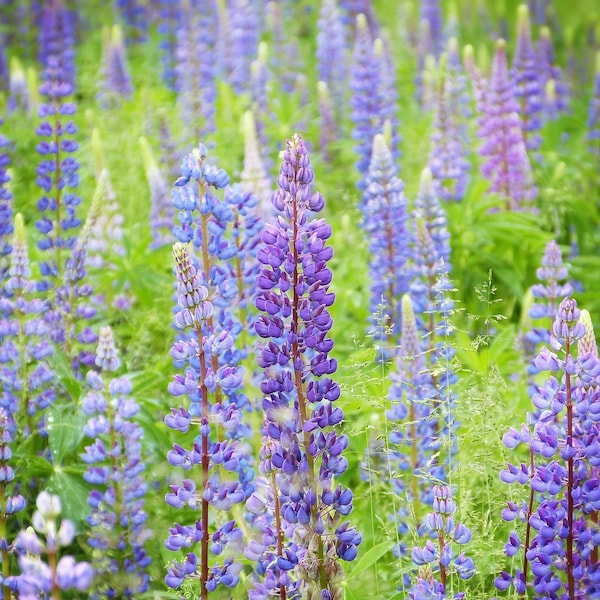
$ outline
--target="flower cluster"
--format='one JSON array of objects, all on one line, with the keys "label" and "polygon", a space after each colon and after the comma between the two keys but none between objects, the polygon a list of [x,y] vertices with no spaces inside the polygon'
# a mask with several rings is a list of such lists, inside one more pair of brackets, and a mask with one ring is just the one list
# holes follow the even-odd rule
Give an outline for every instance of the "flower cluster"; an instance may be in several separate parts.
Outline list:
[{"label": "flower cluster", "polygon": [[287,142],[272,204],[279,213],[276,223],[266,225],[258,255],[262,267],[257,282],[260,290],[255,303],[261,313],[255,327],[257,334],[265,340],[258,363],[265,370],[262,382],[264,421],[261,473],[255,493],[246,506],[256,514],[268,512],[269,518],[262,526],[263,540],[255,542],[252,553],[258,563],[262,581],[256,583],[252,597],[265,599],[273,595],[296,597],[300,586],[316,597],[341,599],[339,581],[344,575],[338,560],[353,560],[362,537],[346,522],[340,520],[352,511],[352,491],[333,481],[346,470],[348,463],[342,454],[348,443],[346,436],[338,434],[334,428],[343,420],[343,412],[335,403],[340,394],[339,386],[329,377],[337,368],[336,361],[328,356],[334,344],[328,334],[333,322],[328,311],[336,296],[328,290],[332,275],[327,265],[333,251],[326,243],[331,234],[331,227],[322,219],[310,220],[310,213],[322,211],[325,202],[320,194],[312,192],[313,171],[302,138],[297,134]]},{"label": "flower cluster", "polygon": [[[409,290],[410,274],[406,266],[409,255],[409,237],[406,226],[407,216],[407,202],[403,193],[404,185],[397,175],[397,169],[383,134],[377,134],[373,140],[373,151],[363,194],[363,227],[367,235],[371,259],[370,263],[371,283],[371,316],[384,319],[382,323],[372,322],[376,337],[382,345],[385,357],[398,339],[401,319],[400,298]],[[377,309],[380,304],[384,305],[380,311]]]},{"label": "flower cluster", "polygon": [[225,49],[227,79],[231,84],[236,93],[240,93],[248,89],[250,77],[250,66],[256,55],[260,34],[260,28],[259,17],[255,3],[250,0],[233,0],[227,5],[228,19],[228,43]]},{"label": "flower cluster", "polygon": [[[27,599],[46,597],[52,593],[57,597],[57,590],[74,590],[82,593],[89,591],[94,575],[94,570],[88,562],[76,562],[73,556],[67,555],[60,557],[60,549],[70,545],[73,541],[76,532],[73,523],[67,519],[60,519],[62,508],[60,498],[43,490],[38,496],[36,502],[37,509],[32,518],[32,526],[19,532],[14,544],[18,557],[18,563],[22,574],[13,581],[9,579],[9,585],[18,598]],[[46,561],[42,558],[46,554]]]},{"label": "flower cluster", "polygon": [[127,63],[126,51],[121,28],[116,25],[110,30],[105,27],[103,43],[102,64],[97,98],[100,105],[104,107],[111,107],[116,105],[123,99],[127,99],[131,97],[133,90],[132,82]]},{"label": "flower cluster", "polygon": [[600,51],[596,56],[596,64],[595,69],[593,90],[588,109],[588,118],[587,122],[588,130],[588,138],[590,150],[597,156],[600,156]]},{"label": "flower cluster", "polygon": [[[535,387],[531,399],[538,413],[531,426],[524,425],[519,429],[512,428],[503,438],[504,444],[511,449],[525,443],[529,450],[529,463],[509,464],[499,475],[504,483],[518,483],[529,488],[529,502],[521,505],[510,502],[502,513],[503,520],[522,522],[525,527],[524,539],[516,530],[511,533],[505,548],[506,556],[513,557],[523,551],[523,565],[512,573],[503,570],[494,583],[498,589],[505,590],[512,586],[522,596],[528,587],[532,587],[536,598],[555,600],[562,598],[594,598],[600,588],[600,573],[597,568],[597,551],[600,541],[597,519],[600,502],[597,483],[598,479],[600,418],[598,408],[600,401],[600,365],[589,318],[580,319],[581,313],[574,299],[567,297],[560,304],[552,328],[551,344],[554,351],[544,347],[535,359],[536,368],[551,375],[544,383]],[[590,516],[596,513],[596,523]]]},{"label": "flower cluster", "polygon": [[72,36],[67,34],[69,15],[60,1],[46,3],[45,17],[48,21],[48,29],[42,28],[47,37],[40,48],[45,48],[43,82],[38,90],[45,101],[39,107],[38,114],[42,120],[35,132],[43,139],[37,146],[38,153],[43,157],[38,166],[36,182],[44,194],[38,202],[38,209],[44,216],[35,224],[43,237],[38,241],[38,247],[52,257],[40,263],[42,276],[46,278],[41,287],[46,290],[52,285],[51,281],[61,278],[64,272],[67,250],[73,247],[75,237],[71,232],[82,224],[75,212],[81,200],[73,191],[79,185],[78,162],[72,155],[79,147],[73,136],[78,130],[71,118],[76,112],[75,104],[68,100],[74,90],[73,80],[72,45]]},{"label": "flower cluster", "polygon": [[16,436],[27,436],[43,425],[44,410],[55,400],[56,392],[51,384],[54,374],[47,362],[48,357],[52,355],[53,349],[49,339],[52,330],[43,317],[47,309],[47,304],[35,296],[35,283],[31,278],[31,270],[22,216],[18,213],[15,218],[12,245],[11,263],[7,279],[0,302],[0,313],[6,316],[0,320],[0,378],[2,382],[2,390],[0,394],[0,405],[17,425]]},{"label": "flower cluster", "polygon": [[[4,135],[0,133],[0,282],[3,282],[7,269],[7,257],[10,253],[12,248],[10,242],[10,238],[13,231],[12,222],[13,218],[12,213],[12,195],[7,186],[10,180],[7,170],[10,160],[7,152],[9,143],[8,139]],[[3,122],[0,118],[0,126]]]},{"label": "flower cluster", "polygon": [[518,9],[517,44],[511,72],[511,76],[514,82],[514,90],[518,105],[523,135],[528,150],[537,150],[541,143],[541,137],[539,131],[541,127],[542,95],[543,91],[540,84],[539,68],[538,59],[532,43],[529,19],[529,10],[526,4],[521,4]]},{"label": "flower cluster", "polygon": [[141,438],[143,430],[134,420],[140,406],[129,397],[132,382],[126,377],[107,379],[107,375],[119,368],[120,362],[110,327],[102,327],[94,363],[101,373],[93,370],[88,372],[87,379],[90,389],[82,403],[83,412],[89,417],[83,433],[93,441],[85,450],[81,460],[89,466],[83,478],[94,487],[87,498],[92,512],[87,519],[92,531],[88,542],[92,548],[96,573],[100,578],[93,598],[132,598],[148,589],[148,577],[147,570],[150,560],[144,549],[144,544],[150,533],[146,526],[147,516],[144,510],[144,498],[148,488],[141,475],[145,468],[142,458]]},{"label": "flower cluster", "polygon": [[[424,537],[432,536],[423,547],[415,547],[412,552],[412,561],[419,569],[418,580],[407,596],[412,600],[421,600],[425,598],[434,598],[440,600],[445,600],[447,596],[448,576],[454,573],[464,580],[471,578],[475,572],[473,560],[465,555],[463,551],[455,555],[454,545],[463,546],[471,540],[471,532],[465,525],[455,520],[456,505],[452,497],[452,492],[450,487],[446,485],[433,485],[433,511],[427,514],[419,528],[419,534]],[[451,596],[455,600],[464,599],[464,594],[458,593]]]},{"label": "flower cluster", "polygon": [[503,199],[507,209],[521,209],[537,197],[537,190],[533,184],[530,161],[525,146],[517,104],[514,94],[514,87],[508,73],[506,59],[506,45],[504,40],[499,40],[496,45],[492,75],[485,93],[482,116],[480,122],[479,136],[484,140],[479,153],[487,159],[482,166],[482,175],[491,182],[489,192],[497,194]]}]

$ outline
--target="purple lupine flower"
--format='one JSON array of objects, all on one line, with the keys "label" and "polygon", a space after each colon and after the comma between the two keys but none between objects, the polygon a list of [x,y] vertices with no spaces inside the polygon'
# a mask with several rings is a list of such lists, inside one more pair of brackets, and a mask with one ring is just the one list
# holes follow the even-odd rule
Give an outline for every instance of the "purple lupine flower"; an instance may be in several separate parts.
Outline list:
[{"label": "purple lupine flower", "polygon": [[596,55],[596,61],[593,86],[592,95],[589,102],[587,123],[588,131],[588,143],[590,150],[595,156],[600,157],[600,51]]},{"label": "purple lupine flower", "polygon": [[85,450],[81,460],[88,466],[84,478],[93,485],[87,501],[92,511],[87,519],[92,531],[87,543],[95,550],[100,551],[94,562],[96,573],[100,576],[94,597],[131,597],[148,589],[148,567],[150,560],[143,546],[150,535],[146,525],[147,516],[144,509],[147,486],[142,477],[144,469],[141,441],[143,430],[134,420],[140,406],[130,397],[131,383],[127,377],[111,377],[112,372],[118,370],[120,363],[111,328],[102,327],[94,363],[101,372],[88,371],[87,381],[91,388],[83,400],[82,409],[89,418],[83,432],[92,442]]},{"label": "purple lupine flower", "polygon": [[174,209],[170,199],[169,189],[164,175],[160,170],[154,158],[151,147],[145,137],[140,137],[140,144],[142,152],[147,180],[150,190],[150,226],[152,239],[149,248],[156,249],[172,242],[171,232],[174,225]]},{"label": "purple lupine flower", "polygon": [[[0,283],[4,281],[8,265],[8,257],[12,249],[10,241],[13,232],[12,195],[8,186],[10,179],[7,170],[10,160],[7,152],[9,144],[8,139],[0,133]],[[3,124],[0,118],[0,126]]]},{"label": "purple lupine flower", "polygon": [[213,131],[215,126],[214,122],[216,91],[216,74],[215,43],[218,36],[216,0],[195,0],[184,5],[180,28],[178,34],[177,63],[176,67],[177,79],[178,102],[183,122],[190,124],[189,130],[190,138],[198,139]]},{"label": "purple lupine flower", "polygon": [[548,98],[548,94],[545,95],[544,102],[544,106],[545,118],[551,120],[557,117],[559,113],[567,112],[569,105],[569,91],[568,84],[560,67],[555,64],[555,56],[552,39],[552,35],[550,29],[545,26],[540,29],[539,38],[537,44],[537,67],[540,79],[540,84],[544,90],[550,81],[553,81],[554,91],[554,98]]},{"label": "purple lupine flower", "polygon": [[[390,441],[396,449],[394,456],[397,460],[395,468],[408,474],[408,478],[394,478],[392,483],[395,494],[407,495],[411,506],[401,508],[393,518],[400,534],[407,533],[409,510],[419,524],[422,504],[427,504],[427,499],[424,494],[425,477],[429,464],[438,444],[434,436],[434,429],[432,415],[432,404],[429,400],[433,392],[431,374],[426,368],[425,359],[410,296],[403,294],[402,299],[401,341],[396,357],[396,369],[390,376],[392,383],[389,392],[391,406],[386,413],[393,426]],[[405,544],[395,550],[402,556],[406,553]]]},{"label": "purple lupine flower", "polygon": [[325,163],[330,163],[332,153],[329,145],[339,139],[339,131],[336,123],[334,110],[330,93],[327,84],[323,81],[319,81],[317,85],[319,113],[320,117],[319,144],[319,149],[322,158]]},{"label": "purple lupine flower", "polygon": [[535,50],[532,43],[529,19],[529,13],[527,5],[521,4],[518,9],[517,45],[510,74],[514,85],[514,92],[521,121],[521,127],[526,148],[533,151],[537,150],[542,142],[539,132],[541,125],[542,97],[543,89],[540,82],[539,65]]},{"label": "purple lupine flower", "polygon": [[258,43],[260,38],[259,19],[255,3],[250,0],[231,0],[227,5],[229,30],[228,46],[227,51],[226,76],[236,93],[240,93],[249,89],[250,71],[250,66],[257,54]]},{"label": "purple lupine flower", "polygon": [[385,360],[391,348],[396,344],[400,332],[401,314],[400,297],[409,290],[410,273],[406,266],[409,255],[409,236],[406,229],[407,213],[407,202],[403,193],[404,185],[397,175],[397,169],[383,134],[377,134],[373,140],[371,161],[369,166],[363,198],[363,226],[367,235],[371,259],[370,263],[371,283],[371,303],[370,312],[375,335],[382,345],[383,356]]},{"label": "purple lupine flower", "polygon": [[[183,564],[175,562],[169,568],[165,581],[169,587],[179,588],[187,576],[199,579],[203,599],[220,584],[229,588],[236,587],[242,564],[232,562],[239,550],[241,534],[234,521],[221,519],[220,526],[212,534],[209,530],[209,514],[213,513],[211,523],[215,518],[215,511],[229,512],[232,506],[246,500],[245,470],[239,467],[248,461],[243,445],[232,437],[214,440],[220,436],[215,430],[215,424],[219,424],[226,429],[239,427],[240,417],[235,401],[229,390],[239,388],[242,378],[241,369],[233,363],[228,366],[220,362],[220,358],[229,359],[234,337],[224,327],[219,334],[214,329],[215,304],[209,298],[209,289],[202,283],[202,279],[209,280],[209,272],[199,276],[186,247],[178,242],[173,248],[176,265],[178,304],[179,310],[175,316],[175,325],[182,330],[190,328],[193,334],[189,339],[176,342],[171,353],[179,363],[187,364],[186,376],[178,375],[168,388],[173,396],[188,395],[190,402],[190,408],[173,409],[165,419],[166,426],[183,432],[192,426],[198,427],[199,434],[190,450],[175,444],[167,456],[170,464],[193,474],[195,465],[200,465],[201,481],[199,485],[190,477],[171,485],[171,491],[166,497],[166,503],[175,508],[189,508],[201,511],[200,519],[190,526],[174,525],[165,543],[167,548],[173,551],[200,545],[200,553],[189,552]],[[209,572],[209,546],[211,553],[223,561]],[[204,257],[208,260],[208,243],[203,245]]]},{"label": "purple lupine flower", "polygon": [[38,115],[42,119],[36,131],[42,140],[37,147],[37,152],[43,156],[38,166],[36,182],[43,192],[37,206],[43,217],[35,224],[42,236],[37,246],[45,252],[46,259],[41,261],[40,268],[44,281],[39,284],[42,289],[48,289],[54,281],[62,279],[68,250],[72,248],[75,240],[72,231],[82,223],[75,213],[81,200],[73,191],[79,185],[78,163],[73,154],[79,147],[72,137],[78,130],[71,118],[76,110],[75,104],[67,100],[73,93],[72,60],[68,58],[72,52],[72,38],[68,34],[66,24],[68,19],[61,0],[54,0],[46,4],[45,17],[48,22],[44,28],[45,39],[41,46],[44,51],[44,69],[43,82],[39,90],[44,99],[38,110]]},{"label": "purple lupine flower", "polygon": [[83,376],[81,369],[82,365],[89,367],[93,364],[94,354],[90,347],[97,342],[97,336],[87,322],[97,313],[90,301],[94,289],[86,280],[86,262],[88,246],[99,218],[107,184],[107,173],[103,172],[99,178],[92,203],[85,223],[76,240],[71,253],[67,260],[62,285],[56,288],[56,298],[52,309],[46,313],[46,318],[53,328],[51,339],[62,346],[77,376]]},{"label": "purple lupine flower", "polygon": [[535,284],[531,289],[532,296],[537,301],[533,303],[528,311],[528,315],[533,322],[542,320],[541,325],[535,326],[525,333],[522,340],[529,364],[527,369],[531,386],[534,377],[539,371],[533,360],[541,344],[550,344],[551,338],[551,323],[555,320],[559,304],[563,298],[572,294],[574,288],[568,281],[568,267],[563,262],[560,247],[553,239],[546,246],[541,265],[536,272],[537,278],[541,283]]},{"label": "purple lupine flower", "polygon": [[133,88],[128,66],[122,30],[118,25],[114,25],[111,30],[105,28],[104,33],[102,63],[97,99],[100,105],[105,108],[118,105],[122,99],[131,99]]},{"label": "purple lupine flower", "polygon": [[438,58],[444,47],[442,16],[441,11],[440,0],[420,0],[420,22],[426,21],[428,25],[428,29],[431,37],[432,47],[434,57]]},{"label": "purple lupine flower", "polygon": [[421,107],[425,110],[429,110],[432,106],[427,87],[431,87],[431,81],[426,81],[432,78],[432,71],[435,66],[436,61],[435,57],[436,53],[432,37],[429,20],[425,19],[420,19],[418,29],[417,46],[416,50],[417,54],[417,65],[415,79],[415,96]]},{"label": "purple lupine flower", "polygon": [[116,4],[122,20],[127,28],[127,32],[126,39],[131,42],[136,43],[140,43],[146,41],[148,34],[148,8],[146,4],[143,0],[117,0]]},{"label": "purple lupine flower", "polygon": [[467,149],[464,136],[459,123],[458,105],[450,96],[450,85],[446,75],[442,72],[439,81],[434,128],[431,137],[431,150],[429,158],[429,166],[437,194],[445,201],[460,201],[464,196],[469,180],[470,164],[467,158]]},{"label": "purple lupine flower", "polygon": [[177,45],[177,34],[181,27],[181,22],[183,13],[181,0],[160,0],[159,7],[159,18],[157,28],[161,39],[160,43],[162,71],[162,79],[170,90],[177,91],[177,81],[175,69]]},{"label": "purple lupine flower", "polygon": [[[10,541],[6,538],[7,532],[7,524],[12,522],[13,515],[22,511],[25,506],[25,500],[23,496],[17,493],[13,494],[15,472],[11,464],[12,452],[10,445],[13,441],[15,424],[12,416],[0,407],[0,471],[2,475],[0,483],[0,527],[0,555],[4,566],[10,565],[10,554],[9,555]],[[1,587],[3,597],[11,598],[11,589],[16,587],[18,580],[18,576],[10,576],[10,566],[4,571]]]},{"label": "purple lupine flower", "polygon": [[265,340],[259,359],[259,365],[266,370],[262,385],[265,422],[263,431],[268,440],[269,471],[273,473],[274,514],[270,516],[274,533],[267,553],[276,553],[275,563],[268,564],[259,588],[273,582],[276,593],[300,580],[309,593],[332,597],[342,575],[339,559],[352,560],[356,555],[355,548],[363,538],[341,520],[352,511],[352,492],[339,485],[333,487],[333,478],[346,470],[348,462],[341,454],[348,444],[346,436],[338,434],[334,428],[344,418],[341,409],[333,404],[339,397],[339,386],[329,377],[337,368],[337,362],[328,356],[334,344],[329,335],[332,322],[328,308],[336,298],[329,290],[331,272],[327,266],[333,250],[325,244],[332,230],[322,219],[311,220],[310,213],[320,212],[325,204],[322,195],[312,192],[313,171],[301,136],[297,134],[286,144],[273,204],[279,215],[276,224],[267,224],[262,236],[263,244],[257,255],[262,267],[257,282],[259,290],[255,304],[262,313],[255,326],[256,333]]},{"label": "purple lupine flower", "polygon": [[317,72],[318,80],[326,84],[330,92],[335,108],[334,114],[336,123],[343,117],[343,108],[345,104],[345,89],[347,78],[347,59],[346,34],[339,10],[335,0],[324,0],[321,5],[318,22],[317,45],[316,53],[317,59]]},{"label": "purple lupine flower", "polygon": [[[370,161],[373,139],[377,133],[382,133],[385,121],[390,119],[393,107],[391,88],[392,75],[384,47],[381,40],[372,43],[365,15],[358,15],[356,23],[356,33],[353,56],[352,76],[350,86],[353,93],[350,103],[352,110],[351,118],[354,125],[352,136],[356,143],[355,150],[359,158],[356,164],[360,177],[357,185],[360,189],[364,189],[366,175]],[[395,154],[395,146],[392,144],[392,153]],[[389,123],[396,123],[395,119]]]},{"label": "purple lupine flower", "polygon": [[[452,497],[452,492],[450,486],[444,485],[433,485],[433,511],[426,515],[418,530],[419,536],[437,538],[437,547],[434,541],[428,540],[424,547],[414,547],[411,556],[413,562],[419,569],[417,583],[409,592],[408,597],[412,600],[420,600],[427,597],[432,598],[446,599],[446,589],[451,575],[455,574],[461,579],[465,580],[471,578],[475,572],[473,560],[467,557],[463,551],[456,555],[452,546],[457,545],[461,547],[469,542],[471,538],[471,532],[465,525],[455,520],[456,505]],[[453,596],[456,600],[463,597],[461,593]]]},{"label": "purple lupine flower", "polygon": [[[529,501],[521,507],[509,504],[502,514],[503,520],[524,522],[524,537],[517,530],[512,533],[505,548],[506,554],[511,557],[523,552],[523,565],[512,572],[502,571],[495,581],[497,589],[505,590],[512,586],[518,594],[525,594],[526,587],[533,587],[536,596],[552,598],[578,598],[593,597],[599,589],[600,580],[595,563],[600,540],[594,521],[589,519],[589,515],[600,508],[597,490],[597,466],[600,462],[599,430],[596,407],[600,399],[600,363],[586,328],[590,321],[581,321],[576,301],[566,296],[558,308],[552,328],[551,343],[554,352],[544,347],[534,361],[538,370],[551,372],[547,380],[532,390],[531,399],[537,411],[530,427],[524,426],[521,432],[514,430],[505,435],[504,442],[507,447],[514,448],[521,444],[529,445],[529,462],[515,465],[509,463],[499,476],[506,483],[517,483],[530,487]],[[575,357],[575,345],[580,352]]]},{"label": "purple lupine flower", "polygon": [[[12,244],[11,263],[3,290],[0,313],[5,315],[0,321],[0,357],[2,388],[0,392],[0,406],[17,423],[17,436],[27,436],[43,425],[44,410],[55,400],[55,389],[52,385],[54,375],[46,360],[53,354],[53,348],[50,342],[51,327],[43,318],[48,306],[34,296],[35,284],[31,277],[31,271],[22,216],[18,213],[15,217]],[[27,335],[20,334],[25,331]]]},{"label": "purple lupine flower", "polygon": [[531,167],[524,141],[518,111],[518,105],[515,99],[513,86],[508,74],[506,59],[506,45],[504,40],[499,40],[496,45],[492,74],[484,99],[484,112],[480,121],[479,136],[484,140],[479,153],[487,159],[481,168],[482,173],[490,182],[489,192],[497,194],[503,199],[507,209],[523,209],[537,197],[537,188],[533,185]]},{"label": "purple lupine flower", "polygon": [[470,78],[477,112],[479,115],[479,121],[481,121],[485,112],[485,99],[488,83],[480,69],[476,66],[474,58],[474,48],[471,44],[465,46],[463,53],[463,60],[466,72],[467,72]]},{"label": "purple lupine flower", "polygon": [[36,499],[37,510],[33,513],[32,522],[33,526],[19,532],[14,543],[21,575],[15,581],[13,590],[19,598],[38,598],[56,590],[86,592],[90,589],[94,575],[94,570],[88,562],[76,562],[72,556],[66,555],[60,557],[60,549],[72,544],[75,534],[75,528],[72,522],[64,518],[60,519],[62,508],[60,498],[43,490]]},{"label": "purple lupine flower", "polygon": [[247,111],[244,115],[242,121],[242,130],[244,141],[244,158],[243,167],[240,177],[241,186],[248,192],[253,193],[258,198],[260,215],[264,220],[269,220],[272,215],[272,206],[270,201],[271,191],[271,181],[267,174],[260,154],[254,117],[252,111]]},{"label": "purple lupine flower", "polygon": [[340,0],[340,8],[342,9],[344,17],[343,20],[346,24],[354,24],[358,16],[361,14],[365,16],[371,35],[375,36],[379,34],[380,26],[374,8],[372,0]]},{"label": "purple lupine flower", "polygon": [[44,3],[39,30],[39,60],[44,70],[56,70],[60,75],[60,82],[73,88],[75,84],[74,17],[64,4],[63,0],[51,0]]}]

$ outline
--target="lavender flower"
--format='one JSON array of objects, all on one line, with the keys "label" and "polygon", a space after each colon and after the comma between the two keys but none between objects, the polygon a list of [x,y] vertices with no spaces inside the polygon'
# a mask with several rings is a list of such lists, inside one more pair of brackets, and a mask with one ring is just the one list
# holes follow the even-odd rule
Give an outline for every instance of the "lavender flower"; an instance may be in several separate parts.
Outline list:
[{"label": "lavender flower", "polygon": [[537,190],[533,184],[530,164],[524,142],[518,111],[518,105],[515,99],[513,86],[509,78],[506,63],[505,40],[499,40],[496,45],[492,76],[485,94],[484,112],[480,121],[479,136],[484,140],[479,154],[487,158],[481,169],[483,174],[491,183],[489,191],[498,194],[504,201],[507,209],[521,209],[537,197]]},{"label": "lavender flower", "polygon": [[[515,530],[511,535],[504,549],[507,556],[513,557],[523,549],[523,566],[512,573],[503,570],[495,582],[497,588],[503,591],[513,586],[518,594],[524,595],[530,585],[536,596],[550,599],[585,597],[593,597],[599,588],[600,580],[597,569],[590,558],[600,545],[596,525],[587,516],[600,508],[597,490],[597,467],[600,450],[596,442],[599,433],[595,407],[599,398],[600,364],[584,324],[580,320],[580,312],[575,301],[567,297],[560,303],[552,329],[551,342],[554,352],[544,347],[534,361],[538,370],[552,373],[545,382],[534,389],[530,398],[538,412],[531,427],[523,425],[521,430],[511,429],[503,438],[504,444],[511,449],[523,444],[529,445],[529,464],[508,465],[499,475],[505,483],[519,483],[530,488],[529,502],[520,506],[510,502],[501,515],[505,521],[521,521],[525,523],[525,537]],[[575,358],[575,346],[581,351]]]},{"label": "lavender flower", "polygon": [[143,546],[150,533],[146,527],[147,516],[143,508],[147,487],[141,475],[145,468],[142,458],[141,438],[143,431],[134,419],[139,410],[137,403],[130,398],[131,382],[125,377],[107,379],[108,373],[118,370],[120,362],[110,327],[102,327],[94,363],[103,372],[88,371],[87,381],[91,388],[83,400],[82,409],[89,418],[83,433],[92,441],[81,458],[88,467],[84,477],[93,487],[87,500],[92,511],[87,520],[93,531],[88,541],[94,552],[96,574],[100,577],[92,598],[132,597],[149,589],[147,569],[150,562]]},{"label": "lavender flower", "polygon": [[342,519],[352,511],[352,492],[339,485],[333,488],[333,478],[347,470],[347,461],[341,454],[348,444],[346,436],[338,434],[334,428],[344,418],[341,409],[333,404],[339,398],[339,386],[328,377],[336,370],[337,362],[328,357],[334,342],[327,336],[332,324],[328,307],[334,302],[334,294],[329,291],[331,273],[327,265],[333,250],[325,245],[332,229],[322,220],[310,220],[309,213],[321,211],[325,203],[320,193],[312,193],[311,184],[314,176],[302,138],[296,134],[286,145],[273,204],[280,214],[276,223],[267,225],[263,233],[263,247],[259,250],[258,259],[263,266],[257,281],[259,289],[256,305],[262,313],[255,327],[257,334],[266,340],[259,359],[259,366],[265,369],[265,378],[262,382],[265,444],[261,472],[270,474],[271,482],[264,481],[265,488],[271,490],[273,498],[254,499],[253,505],[269,504],[272,511],[270,524],[273,532],[268,547],[261,546],[257,554],[265,582],[256,584],[253,598],[265,598],[269,594],[293,597],[297,592],[299,579],[309,593],[324,598],[339,598],[339,579],[344,575],[338,560],[353,560],[362,537]]},{"label": "lavender flower", "polygon": [[88,562],[76,562],[72,556],[66,555],[60,557],[60,549],[71,544],[75,535],[75,528],[72,522],[64,518],[59,520],[62,510],[60,498],[43,490],[38,496],[36,501],[37,511],[33,514],[32,521],[33,526],[19,532],[14,544],[18,557],[18,563],[22,574],[11,585],[18,598],[39,598],[55,590],[75,590],[79,592],[88,592],[95,572]]},{"label": "lavender flower", "polygon": [[[374,329],[383,325],[383,330],[375,333],[380,340],[385,357],[396,343],[400,329],[401,316],[400,297],[409,290],[410,274],[406,266],[409,255],[409,236],[406,231],[407,211],[407,202],[403,194],[404,184],[397,176],[397,170],[383,134],[377,134],[373,140],[373,149],[363,196],[363,226],[367,235],[371,259],[370,263],[371,283],[371,314],[382,318],[383,323],[371,322]],[[378,305],[383,304],[383,314],[379,315]]]},{"label": "lavender flower", "polygon": [[[12,219],[12,195],[8,187],[10,180],[7,170],[10,160],[7,153],[9,142],[7,138],[0,133],[0,284],[4,280],[7,270],[7,265],[8,257],[12,249],[10,242],[10,238],[13,232]],[[3,122],[0,118],[0,126]]]},{"label": "lavender flower", "polygon": [[150,146],[145,137],[140,137],[139,141],[141,147],[147,179],[150,190],[150,225],[152,237],[150,248],[155,249],[170,243],[171,239],[171,231],[174,225],[174,210],[170,200],[168,187],[164,175],[159,169],[156,163]]},{"label": "lavender flower", "polygon": [[517,44],[511,74],[514,84],[514,91],[518,106],[524,140],[528,150],[537,150],[542,142],[539,133],[541,126],[542,94],[543,89],[540,83],[538,60],[532,43],[529,19],[529,13],[527,5],[521,4],[518,9]]}]

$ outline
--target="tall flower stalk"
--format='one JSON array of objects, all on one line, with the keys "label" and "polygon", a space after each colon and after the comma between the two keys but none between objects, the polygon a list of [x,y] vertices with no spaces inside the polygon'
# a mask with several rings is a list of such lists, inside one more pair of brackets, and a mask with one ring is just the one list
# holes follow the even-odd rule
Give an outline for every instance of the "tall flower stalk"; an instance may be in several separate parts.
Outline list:
[{"label": "tall flower stalk", "polygon": [[590,557],[600,544],[597,526],[590,517],[600,506],[597,490],[597,466],[600,450],[593,440],[598,438],[597,404],[600,398],[598,385],[600,366],[589,337],[586,344],[586,327],[580,320],[580,311],[575,300],[567,297],[560,303],[553,326],[551,342],[553,351],[544,346],[535,359],[536,368],[551,375],[544,383],[535,387],[531,399],[538,412],[530,426],[524,425],[519,429],[512,428],[503,438],[504,444],[511,449],[523,444],[528,446],[530,461],[515,465],[509,463],[500,476],[505,483],[518,483],[530,489],[529,501],[519,505],[510,501],[502,513],[503,520],[524,522],[525,538],[517,531],[512,532],[505,547],[506,556],[512,557],[522,552],[522,566],[512,572],[502,571],[495,581],[497,589],[505,590],[512,586],[519,596],[527,596],[527,588],[533,588],[534,598],[591,598],[598,590],[600,574]]},{"label": "tall flower stalk", "polygon": [[265,583],[258,583],[255,598],[276,595],[283,600],[294,595],[294,581],[300,580],[310,597],[341,599],[340,583],[344,573],[338,560],[353,560],[362,537],[342,519],[352,511],[352,491],[334,482],[346,469],[348,464],[342,453],[349,440],[335,430],[343,418],[342,409],[335,404],[340,394],[339,386],[328,376],[335,372],[338,363],[328,355],[334,345],[329,333],[332,323],[329,310],[336,296],[328,289],[332,276],[327,264],[333,251],[326,243],[331,234],[331,227],[322,219],[311,219],[311,213],[320,212],[325,204],[322,196],[312,191],[313,172],[302,138],[297,134],[287,142],[272,202],[279,214],[276,224],[266,224],[258,257],[262,267],[257,281],[259,289],[256,305],[262,313],[255,326],[257,334],[265,340],[258,360],[265,374],[261,387],[263,393],[264,427],[263,461],[268,461],[269,480],[262,482],[272,495],[254,499],[255,504],[268,506],[272,516],[273,536],[269,545],[258,552]]}]

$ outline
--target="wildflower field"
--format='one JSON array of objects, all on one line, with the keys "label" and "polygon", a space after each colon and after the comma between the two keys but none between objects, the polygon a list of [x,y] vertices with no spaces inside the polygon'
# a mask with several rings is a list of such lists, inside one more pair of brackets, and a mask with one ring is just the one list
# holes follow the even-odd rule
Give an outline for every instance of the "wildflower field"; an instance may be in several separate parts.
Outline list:
[{"label": "wildflower field", "polygon": [[493,599],[588,600],[600,598],[600,363],[594,332],[600,325],[600,4],[595,0],[404,0],[2,0],[0,9],[0,599],[109,599],[394,600]]}]

